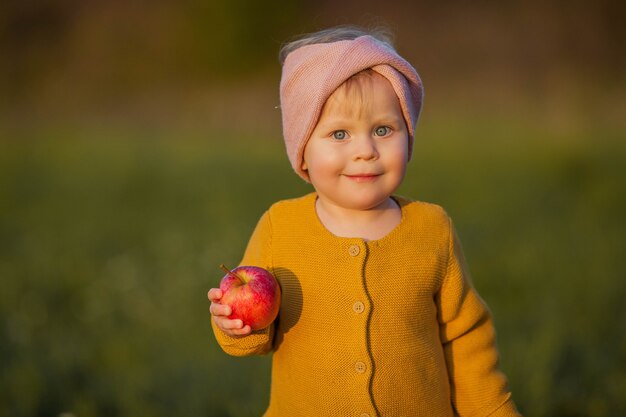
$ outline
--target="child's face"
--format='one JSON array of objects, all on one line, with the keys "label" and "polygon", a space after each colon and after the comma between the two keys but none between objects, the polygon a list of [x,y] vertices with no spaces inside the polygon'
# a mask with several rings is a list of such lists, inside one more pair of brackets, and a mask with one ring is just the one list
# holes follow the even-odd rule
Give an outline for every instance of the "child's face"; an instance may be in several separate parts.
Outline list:
[{"label": "child's face", "polygon": [[375,208],[386,203],[390,195],[397,189],[404,177],[408,156],[408,133],[398,99],[390,83],[383,77],[374,72],[352,81],[351,87],[342,86],[330,96],[324,107],[319,120],[304,150],[303,169],[308,171],[310,180],[318,194],[319,199],[338,207],[349,209],[366,210]]}]

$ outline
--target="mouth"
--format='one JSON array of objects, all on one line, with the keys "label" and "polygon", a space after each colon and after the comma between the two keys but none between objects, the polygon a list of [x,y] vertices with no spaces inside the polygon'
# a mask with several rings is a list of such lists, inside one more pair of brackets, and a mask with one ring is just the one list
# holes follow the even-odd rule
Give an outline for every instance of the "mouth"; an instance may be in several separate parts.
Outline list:
[{"label": "mouth", "polygon": [[365,173],[362,173],[358,174],[345,174],[345,177],[355,182],[362,183],[368,182],[372,182],[382,175],[382,174]]}]

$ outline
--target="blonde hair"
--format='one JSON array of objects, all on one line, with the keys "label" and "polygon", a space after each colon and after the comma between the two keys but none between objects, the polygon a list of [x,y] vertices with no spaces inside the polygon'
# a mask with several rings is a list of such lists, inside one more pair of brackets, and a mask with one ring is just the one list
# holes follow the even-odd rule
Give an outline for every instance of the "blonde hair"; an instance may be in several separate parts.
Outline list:
[{"label": "blonde hair", "polygon": [[311,33],[301,35],[283,45],[280,50],[279,55],[279,61],[282,67],[286,59],[288,54],[303,46],[324,43],[329,43],[346,40],[353,40],[359,37],[369,35],[383,43],[395,51],[393,44],[393,36],[390,30],[383,27],[379,27],[372,29],[366,29],[361,27],[344,25],[330,28]]},{"label": "blonde hair", "polygon": [[[345,99],[344,106],[348,103],[352,103],[350,110],[356,117],[360,117],[363,107],[369,105],[372,99],[372,97],[368,94],[368,90],[372,87],[373,78],[379,77],[386,81],[384,77],[370,68],[368,68],[353,75],[338,87],[333,94],[338,94]],[[328,110],[329,102],[328,99],[322,108],[321,115]],[[336,104],[334,104],[332,108],[336,109]]]}]

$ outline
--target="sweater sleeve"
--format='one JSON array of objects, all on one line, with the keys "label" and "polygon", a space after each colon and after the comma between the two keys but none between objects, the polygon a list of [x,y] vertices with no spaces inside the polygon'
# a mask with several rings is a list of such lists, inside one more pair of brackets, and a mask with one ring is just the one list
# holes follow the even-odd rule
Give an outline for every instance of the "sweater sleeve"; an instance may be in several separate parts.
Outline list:
[{"label": "sweater sleeve", "polygon": [[[241,337],[233,337],[229,336],[216,326],[214,320],[211,320],[213,331],[216,339],[221,348],[228,354],[235,356],[247,356],[259,354],[265,354],[271,351],[274,332],[274,323],[266,328],[254,331],[249,335]],[[271,225],[269,212],[265,212],[259,221],[249,241],[243,258],[239,265],[248,265],[259,266],[272,271],[271,252]]]},{"label": "sweater sleeve", "polygon": [[496,337],[491,314],[471,283],[461,246],[451,221],[449,221],[449,255],[446,275],[437,297],[440,335],[448,368],[451,391],[451,399],[456,412],[460,416],[519,416],[511,397],[505,376],[499,370]]}]

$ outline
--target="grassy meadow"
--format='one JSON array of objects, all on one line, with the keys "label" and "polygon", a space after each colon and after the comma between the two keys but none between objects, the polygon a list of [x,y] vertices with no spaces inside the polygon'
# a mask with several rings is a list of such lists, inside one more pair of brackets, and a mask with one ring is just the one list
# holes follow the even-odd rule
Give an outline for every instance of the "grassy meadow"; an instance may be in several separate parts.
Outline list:
[{"label": "grassy meadow", "polygon": [[[260,416],[268,402],[270,357],[234,359],[222,353],[212,337],[206,292],[222,278],[218,264],[236,265],[259,215],[275,200],[301,195],[310,190],[291,170],[279,139],[234,136],[230,134],[164,133],[49,130],[0,139],[0,416],[165,416]],[[476,286],[494,313],[502,359],[517,405],[526,416],[626,416],[626,142],[624,132],[596,129],[574,133],[540,131],[518,125],[460,124],[456,126],[425,126],[419,134],[409,172],[399,194],[443,205],[456,222]]]}]

